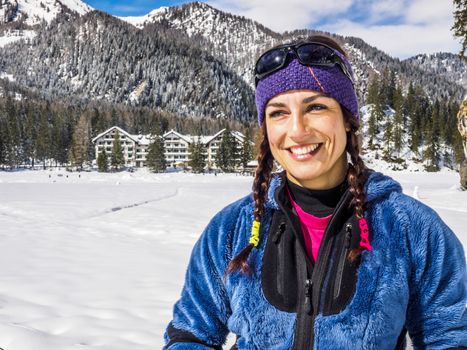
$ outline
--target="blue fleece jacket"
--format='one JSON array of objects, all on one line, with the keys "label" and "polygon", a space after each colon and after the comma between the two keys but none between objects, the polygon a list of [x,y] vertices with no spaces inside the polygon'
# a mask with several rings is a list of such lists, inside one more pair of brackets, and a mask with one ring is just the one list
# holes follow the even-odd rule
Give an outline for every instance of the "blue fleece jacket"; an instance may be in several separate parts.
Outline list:
[{"label": "blue fleece jacket", "polygon": [[[467,282],[465,257],[460,242],[434,211],[418,201],[403,194],[400,185],[389,177],[376,172],[371,174],[366,184],[366,217],[370,228],[373,250],[362,253],[355,293],[347,307],[337,314],[325,316],[319,313],[314,322],[314,349],[393,349],[403,326],[407,328],[415,349],[443,349],[467,346]],[[281,179],[276,176],[271,183],[260,235],[260,245],[252,253],[249,260],[254,268],[253,275],[247,276],[237,273],[231,274],[224,279],[224,272],[230,260],[248,244],[253,216],[254,203],[250,195],[226,207],[213,218],[194,247],[181,297],[174,307],[174,316],[169,326],[188,333],[209,346],[193,342],[173,342],[167,349],[211,349],[223,344],[229,331],[238,335],[237,349],[292,349],[296,313],[278,310],[268,302],[263,293],[261,283],[262,260],[272,213],[278,206],[273,195]],[[166,343],[170,340],[169,332],[165,332]]]}]

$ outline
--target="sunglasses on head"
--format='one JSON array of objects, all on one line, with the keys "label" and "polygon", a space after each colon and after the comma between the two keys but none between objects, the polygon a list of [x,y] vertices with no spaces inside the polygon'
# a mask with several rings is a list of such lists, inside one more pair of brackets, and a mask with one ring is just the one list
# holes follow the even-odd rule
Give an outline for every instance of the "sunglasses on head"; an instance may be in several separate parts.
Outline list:
[{"label": "sunglasses on head", "polygon": [[265,77],[283,68],[286,64],[290,52],[293,52],[300,63],[307,66],[319,66],[332,67],[336,64],[354,85],[352,75],[342,58],[338,55],[334,49],[322,43],[311,42],[307,42],[294,45],[288,44],[269,50],[260,56],[255,65],[255,86],[257,86],[258,82]]}]

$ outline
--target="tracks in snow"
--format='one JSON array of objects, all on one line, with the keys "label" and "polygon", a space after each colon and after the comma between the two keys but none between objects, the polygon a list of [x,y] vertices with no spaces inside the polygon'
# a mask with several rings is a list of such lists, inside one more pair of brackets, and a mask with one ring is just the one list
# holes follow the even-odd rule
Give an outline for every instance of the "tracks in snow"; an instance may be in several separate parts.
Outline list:
[{"label": "tracks in snow", "polygon": [[148,200],[122,205],[109,208],[99,212],[93,215],[82,217],[79,219],[89,219],[99,217],[119,211],[133,208],[151,203],[157,202],[168,199],[173,198],[179,195],[180,193],[180,188],[178,188],[172,193],[166,194],[156,198]]}]

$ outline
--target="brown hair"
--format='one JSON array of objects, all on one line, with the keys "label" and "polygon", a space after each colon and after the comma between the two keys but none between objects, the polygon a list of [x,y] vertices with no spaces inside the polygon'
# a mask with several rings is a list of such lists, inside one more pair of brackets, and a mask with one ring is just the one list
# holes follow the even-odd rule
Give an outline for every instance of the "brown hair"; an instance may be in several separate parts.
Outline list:
[{"label": "brown hair", "polygon": [[[254,220],[260,222],[264,209],[264,203],[267,198],[267,192],[272,175],[273,163],[273,157],[269,145],[265,124],[263,123],[262,131],[263,138],[260,145],[258,157],[257,156],[258,164],[255,174],[255,178],[253,184],[253,197],[255,205],[254,214]],[[249,243],[229,264],[225,272],[226,275],[232,272],[239,270],[248,275],[251,271],[247,261],[249,255],[254,246],[252,243]]]},{"label": "brown hair", "polygon": [[[365,198],[364,187],[368,172],[368,169],[360,156],[360,148],[357,133],[359,126],[359,121],[348,110],[341,106],[345,122],[349,125],[350,129],[347,133],[346,151],[350,156],[352,163],[347,175],[347,181],[349,186],[349,190],[353,196],[352,204],[354,205],[357,218],[363,218]],[[253,197],[255,205],[254,214],[254,219],[260,221],[263,214],[264,204],[266,200],[267,192],[272,175],[273,165],[273,157],[269,145],[265,124],[265,121],[262,126],[263,139],[260,146],[258,157],[258,166],[256,170],[253,186]],[[251,242],[240,253],[231,260],[225,272],[225,275],[239,270],[246,274],[250,274],[251,270],[247,260],[254,246]],[[327,45],[346,55],[345,51],[332,39],[328,37],[320,35],[314,35],[307,38],[307,41],[319,42]],[[364,248],[359,247],[350,251],[349,258],[352,261],[356,260]]]}]

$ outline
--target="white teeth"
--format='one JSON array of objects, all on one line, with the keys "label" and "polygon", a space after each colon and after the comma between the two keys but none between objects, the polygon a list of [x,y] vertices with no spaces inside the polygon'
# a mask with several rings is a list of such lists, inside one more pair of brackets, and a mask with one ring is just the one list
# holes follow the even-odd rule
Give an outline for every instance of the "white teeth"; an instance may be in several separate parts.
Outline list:
[{"label": "white teeth", "polygon": [[318,148],[320,144],[314,144],[303,147],[294,147],[290,148],[290,151],[294,154],[299,155],[303,155],[311,152]]}]

